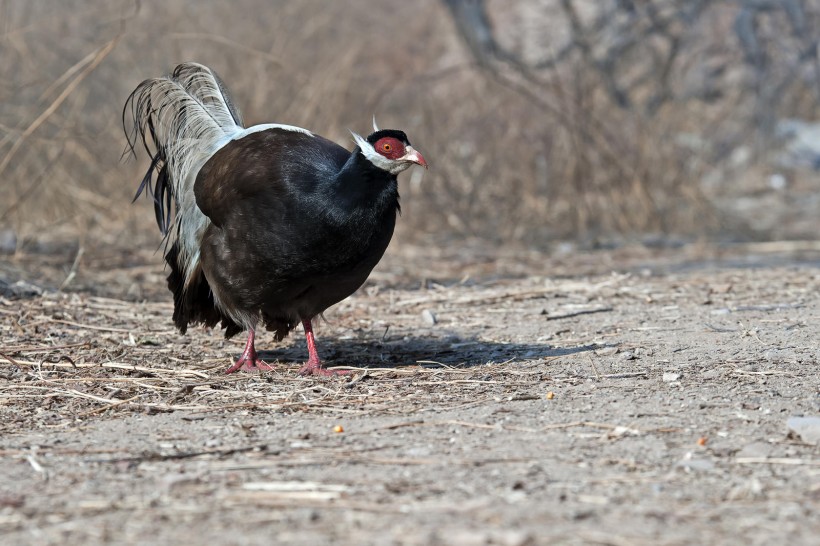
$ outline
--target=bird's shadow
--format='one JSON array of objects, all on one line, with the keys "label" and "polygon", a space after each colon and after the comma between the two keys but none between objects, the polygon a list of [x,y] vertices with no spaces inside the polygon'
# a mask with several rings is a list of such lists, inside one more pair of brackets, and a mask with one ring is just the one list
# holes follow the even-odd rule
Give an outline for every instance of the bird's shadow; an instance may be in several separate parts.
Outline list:
[{"label": "bird's shadow", "polygon": [[[346,366],[370,368],[389,368],[416,365],[468,368],[492,362],[497,363],[507,361],[533,361],[546,358],[571,355],[598,349],[601,345],[591,344],[569,347],[557,347],[544,343],[533,343],[497,342],[453,336],[439,337],[405,337],[393,339],[363,338],[355,339],[325,338],[318,340],[320,355],[327,366]],[[303,362],[307,357],[307,351],[302,339],[279,349],[259,351],[260,358],[268,362]]]}]

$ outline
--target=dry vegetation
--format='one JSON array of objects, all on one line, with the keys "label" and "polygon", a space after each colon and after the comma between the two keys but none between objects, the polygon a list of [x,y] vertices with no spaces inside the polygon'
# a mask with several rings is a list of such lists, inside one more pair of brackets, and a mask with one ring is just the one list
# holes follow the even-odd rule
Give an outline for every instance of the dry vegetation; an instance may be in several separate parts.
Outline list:
[{"label": "dry vegetation", "polygon": [[[720,207],[719,197],[755,193],[768,175],[772,128],[781,117],[816,118],[819,89],[817,54],[818,9],[806,2],[587,2],[583,1],[497,2],[425,1],[421,7],[404,2],[202,2],[106,2],[87,0],[61,3],[10,1],[0,4],[2,71],[9,76],[0,81],[0,228],[13,228],[23,246],[56,237],[118,246],[117,232],[150,236],[150,212],[127,204],[140,170],[139,162],[119,162],[124,143],[118,118],[125,97],[141,79],[166,72],[180,60],[197,59],[213,66],[227,79],[250,123],[274,120],[313,128],[341,142],[348,141],[347,128],[364,132],[374,111],[383,126],[401,126],[432,161],[432,171],[409,175],[403,183],[405,213],[399,235],[401,240],[475,236],[496,242],[522,241],[544,247],[554,239],[643,233],[714,234],[721,230],[756,230],[755,236],[800,236],[809,233],[805,226],[777,233],[778,219],[789,221],[789,213],[761,226]],[[740,147],[744,161],[729,160]],[[803,175],[787,171],[789,182]]]}]

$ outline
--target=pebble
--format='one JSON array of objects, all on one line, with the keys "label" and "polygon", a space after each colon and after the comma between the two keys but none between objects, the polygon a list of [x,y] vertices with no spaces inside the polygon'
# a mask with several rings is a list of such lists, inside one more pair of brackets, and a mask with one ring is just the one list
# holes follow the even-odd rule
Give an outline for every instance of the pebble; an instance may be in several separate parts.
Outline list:
[{"label": "pebble", "polygon": [[815,416],[809,417],[790,417],[787,421],[787,427],[801,438],[805,442],[811,444],[820,445],[820,417]]},{"label": "pebble", "polygon": [[672,372],[665,372],[662,377],[662,381],[665,382],[674,382],[679,380],[681,376],[681,374],[680,373]]},{"label": "pebble", "polygon": [[437,318],[435,314],[431,311],[426,309],[421,312],[421,317],[424,323],[429,326],[434,326],[437,322]]}]

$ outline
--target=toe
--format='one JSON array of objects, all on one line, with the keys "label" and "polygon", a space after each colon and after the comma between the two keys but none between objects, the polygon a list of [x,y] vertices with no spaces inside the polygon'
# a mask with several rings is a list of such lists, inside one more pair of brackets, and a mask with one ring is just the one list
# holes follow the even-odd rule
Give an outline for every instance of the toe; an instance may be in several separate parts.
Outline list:
[{"label": "toe", "polygon": [[345,375],[351,373],[353,370],[330,370],[325,368],[319,363],[314,363],[308,362],[299,370],[298,374],[302,376],[321,376],[323,377]]},{"label": "toe", "polygon": [[251,360],[247,359],[238,361],[224,372],[227,374],[233,373],[238,371],[247,372],[271,371],[275,369],[270,365],[261,360]]}]

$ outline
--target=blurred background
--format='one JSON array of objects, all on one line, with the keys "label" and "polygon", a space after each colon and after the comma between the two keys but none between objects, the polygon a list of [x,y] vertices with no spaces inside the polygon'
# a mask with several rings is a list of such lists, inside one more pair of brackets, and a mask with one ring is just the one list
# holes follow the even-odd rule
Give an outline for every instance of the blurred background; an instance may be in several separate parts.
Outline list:
[{"label": "blurred background", "polygon": [[153,254],[159,240],[149,202],[129,203],[147,164],[145,156],[123,160],[122,106],[139,81],[167,73],[180,61],[195,60],[213,67],[229,85],[248,123],[279,122],[305,127],[352,148],[348,129],[366,134],[374,112],[381,127],[402,128],[431,164],[430,171],[414,170],[400,178],[403,212],[391,253],[421,246],[493,249],[527,248],[547,253],[563,248],[599,248],[637,242],[665,246],[689,242],[812,241],[820,228],[820,3],[815,0],[415,0],[347,1],[195,0],[0,0],[0,258],[7,276],[38,275],[37,264],[49,262],[68,274],[83,264],[97,269],[149,262],[156,269],[161,259]]}]

